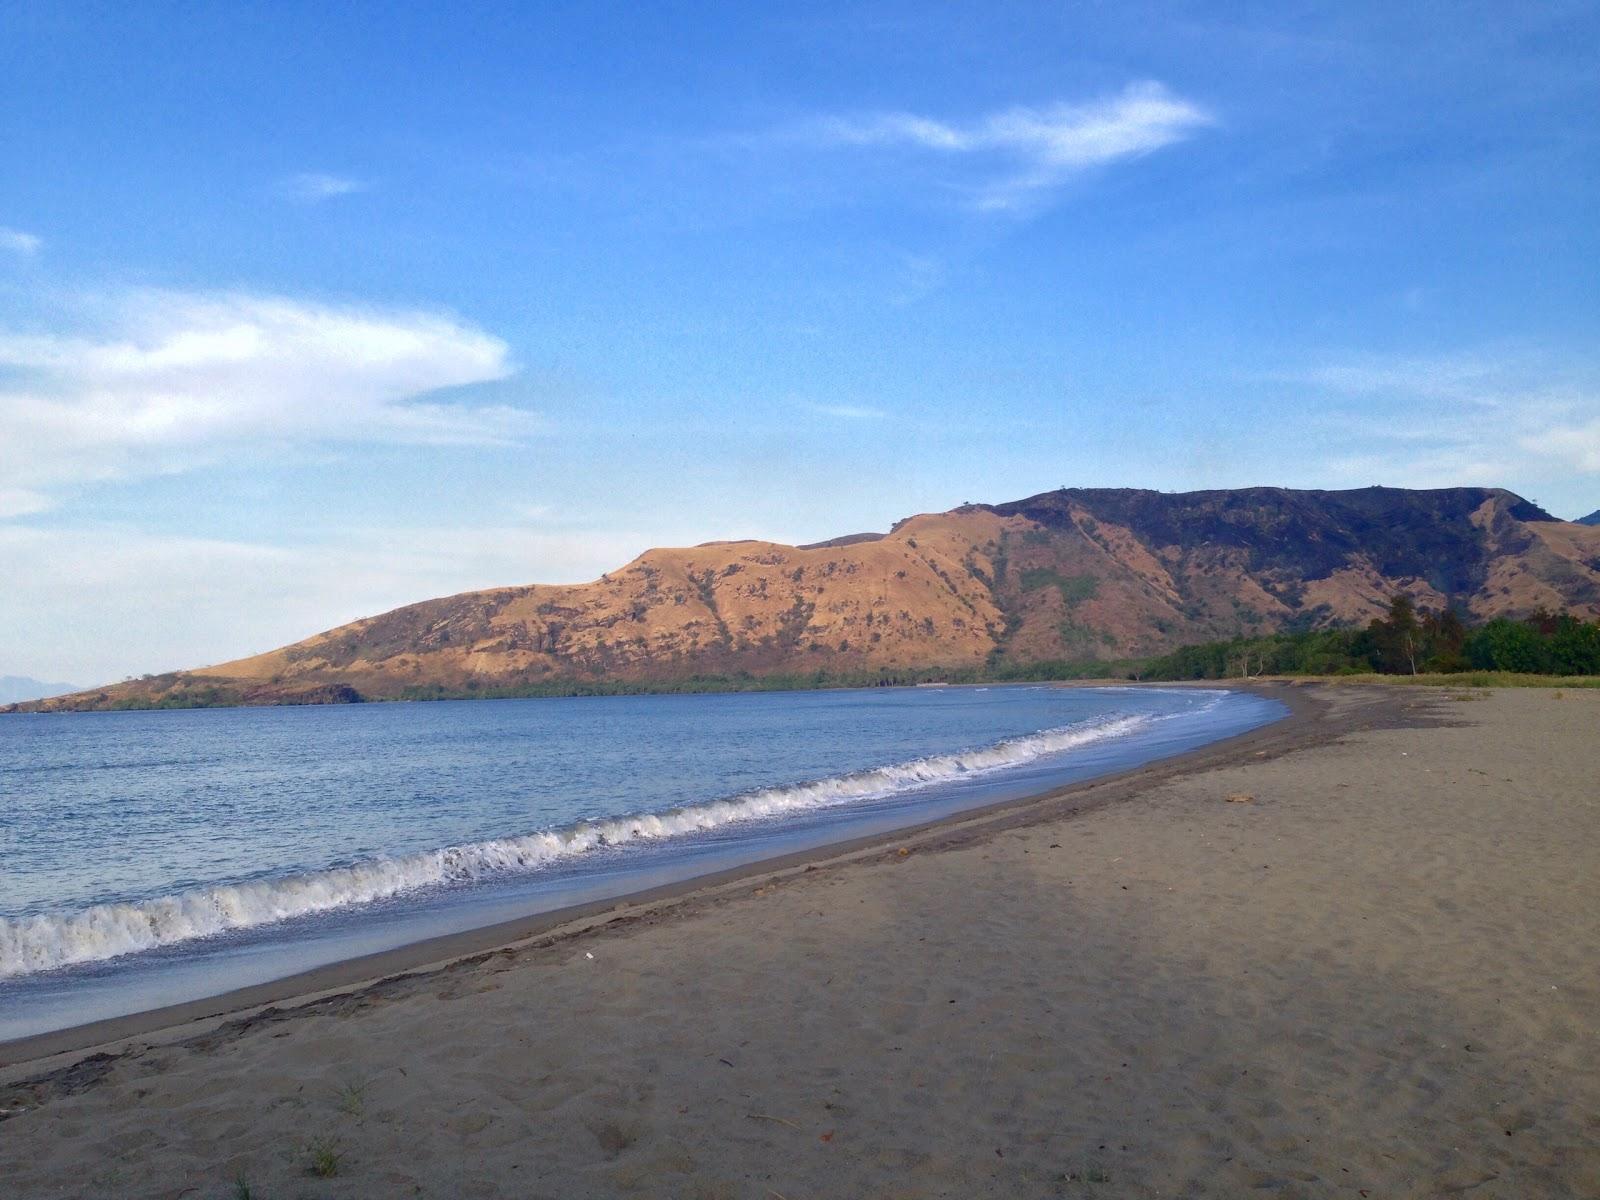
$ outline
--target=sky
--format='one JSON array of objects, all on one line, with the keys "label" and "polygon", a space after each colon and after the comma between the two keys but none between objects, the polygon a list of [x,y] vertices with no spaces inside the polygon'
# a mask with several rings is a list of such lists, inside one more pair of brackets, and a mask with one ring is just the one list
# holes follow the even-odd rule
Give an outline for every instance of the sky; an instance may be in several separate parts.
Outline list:
[{"label": "sky", "polygon": [[91,683],[227,660],[418,599],[486,586],[591,579],[651,546],[743,537],[809,542],[972,501],[1001,502],[1062,486],[1506,486],[1568,519],[1600,507],[1600,13],[1596,3],[1080,4],[94,4],[26,1],[0,6],[0,672]]}]

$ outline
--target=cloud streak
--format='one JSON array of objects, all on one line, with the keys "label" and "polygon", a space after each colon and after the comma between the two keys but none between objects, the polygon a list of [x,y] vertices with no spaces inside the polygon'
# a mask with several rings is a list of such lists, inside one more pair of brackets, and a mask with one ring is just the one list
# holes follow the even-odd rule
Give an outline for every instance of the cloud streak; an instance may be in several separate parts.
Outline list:
[{"label": "cloud streak", "polygon": [[539,430],[537,416],[510,406],[446,403],[430,393],[501,379],[510,374],[508,347],[499,339],[452,318],[429,313],[330,306],[259,295],[136,292],[99,301],[89,329],[65,333],[0,332],[0,477],[7,485],[0,506],[15,515],[47,508],[49,495],[79,484],[180,471],[225,454],[296,444],[384,443],[480,445],[511,444]]},{"label": "cloud streak", "polygon": [[0,250],[27,257],[37,254],[43,247],[43,239],[37,235],[14,228],[0,226]]},{"label": "cloud streak", "polygon": [[963,125],[903,112],[829,118],[809,127],[810,137],[825,146],[868,148],[908,148],[944,156],[990,161],[1000,166],[996,176],[977,186],[974,205],[983,211],[1009,211],[1027,207],[1083,171],[1148,154],[1185,139],[1215,121],[1206,110],[1155,82],[1133,83],[1116,95],[1088,103],[1009,108]]},{"label": "cloud streak", "polygon": [[369,190],[371,186],[369,182],[352,177],[318,172],[305,172],[292,175],[281,181],[279,191],[289,199],[304,204],[312,204]]},{"label": "cloud streak", "polygon": [[1360,446],[1331,460],[1330,466],[1350,483],[1400,478],[1417,487],[1503,482],[1513,479],[1563,481],[1573,473],[1600,473],[1600,391],[1593,378],[1516,353],[1478,354],[1427,357],[1369,358],[1323,365],[1296,376],[1296,382],[1312,386],[1336,405],[1324,416],[1324,425],[1334,434]]},{"label": "cloud streak", "polygon": [[884,419],[887,415],[884,410],[868,406],[841,404],[808,403],[802,404],[805,409],[819,415],[845,420],[860,421],[872,421]]}]

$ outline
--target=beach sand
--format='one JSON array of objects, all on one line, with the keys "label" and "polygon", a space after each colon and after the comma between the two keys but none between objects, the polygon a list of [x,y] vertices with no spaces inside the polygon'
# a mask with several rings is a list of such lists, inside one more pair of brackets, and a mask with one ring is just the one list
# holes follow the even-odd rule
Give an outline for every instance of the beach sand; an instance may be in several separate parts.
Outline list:
[{"label": "beach sand", "polygon": [[194,1196],[311,1197],[1176,1197],[1600,1197],[1600,692],[1499,691],[1468,701],[1410,688],[1304,688],[1325,713],[1235,751],[835,856],[619,910],[611,920],[305,1004],[128,1040],[85,1060],[81,1053],[0,1068],[0,1198]]}]

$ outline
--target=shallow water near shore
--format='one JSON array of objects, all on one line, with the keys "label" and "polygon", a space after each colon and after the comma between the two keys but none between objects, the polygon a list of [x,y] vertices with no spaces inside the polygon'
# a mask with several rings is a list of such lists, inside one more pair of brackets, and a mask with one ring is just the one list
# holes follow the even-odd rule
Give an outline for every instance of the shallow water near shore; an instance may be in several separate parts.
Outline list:
[{"label": "shallow water near shore", "polygon": [[0,724],[0,1041],[205,996],[416,941],[671,883],[769,857],[908,826],[1168,757],[1273,721],[1287,711],[1275,700],[1212,689],[1003,687],[596,698],[15,717]]}]

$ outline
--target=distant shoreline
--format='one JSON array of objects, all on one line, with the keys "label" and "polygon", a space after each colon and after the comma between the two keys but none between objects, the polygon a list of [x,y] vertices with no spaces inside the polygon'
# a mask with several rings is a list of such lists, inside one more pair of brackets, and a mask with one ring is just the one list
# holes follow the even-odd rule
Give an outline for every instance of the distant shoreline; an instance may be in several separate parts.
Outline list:
[{"label": "distant shoreline", "polygon": [[[41,711],[55,713],[145,711],[181,711],[218,708],[297,707],[516,699],[553,699],[616,696],[830,691],[939,685],[950,686],[990,686],[1077,683],[1128,683],[1139,682],[1122,674],[1125,664],[1088,662],[1081,664],[1049,663],[1011,673],[989,674],[969,668],[920,668],[890,673],[736,676],[703,676],[674,681],[568,679],[524,686],[471,689],[427,688],[394,695],[368,695],[353,687],[340,685],[341,698],[245,698],[244,692],[198,702],[186,699],[145,703],[123,698],[100,705],[40,709],[35,706],[65,697],[55,697],[0,706],[0,715],[26,715]],[[331,686],[314,689],[319,693],[331,691]]]},{"label": "distant shoreline", "polygon": [[1046,672],[1039,675],[949,678],[962,672],[928,671],[890,679],[799,681],[785,677],[766,677],[749,680],[694,680],[677,683],[579,683],[512,689],[487,689],[412,696],[372,697],[357,694],[350,700],[295,700],[141,704],[123,701],[103,706],[38,710],[36,701],[0,706],[0,716],[182,711],[246,708],[333,707],[357,704],[387,704],[678,695],[698,695],[867,690],[898,687],[1113,686],[1206,686],[1242,689],[1273,684],[1306,685],[1462,688],[1600,688],[1600,675],[1561,675],[1475,670],[1448,673],[1317,675],[1284,675],[1183,679],[1145,679],[1112,670],[1097,675],[1088,669],[1097,664],[1086,664],[1083,673]]}]

